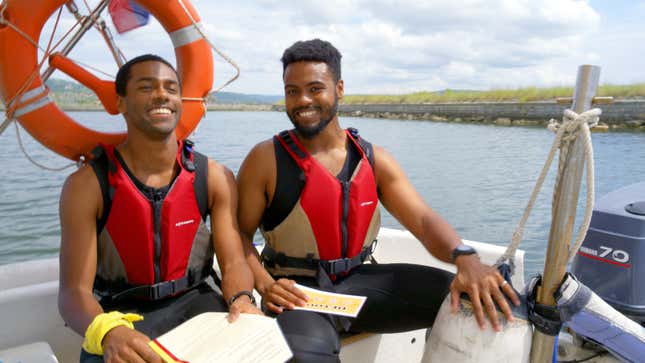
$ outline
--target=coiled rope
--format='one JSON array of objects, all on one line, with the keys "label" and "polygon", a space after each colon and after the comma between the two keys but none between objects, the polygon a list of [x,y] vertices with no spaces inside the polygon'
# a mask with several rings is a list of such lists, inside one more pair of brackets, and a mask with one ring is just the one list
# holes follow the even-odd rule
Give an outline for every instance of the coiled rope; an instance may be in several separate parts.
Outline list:
[{"label": "coiled rope", "polygon": [[[581,140],[584,144],[584,160],[586,167],[586,196],[585,213],[574,242],[569,251],[568,262],[571,262],[583,242],[590,223],[594,201],[594,174],[593,151],[590,133],[590,128],[597,125],[601,111],[598,107],[578,114],[568,108],[564,111],[562,123],[558,123],[555,119],[551,119],[547,127],[556,134],[548,155],[520,221],[513,234],[511,242],[504,253],[496,262],[496,267],[505,263],[511,267],[511,275],[514,271],[514,261],[515,253],[521,241],[526,223],[558,149],[560,149],[560,160],[564,161],[574,140],[581,136]],[[565,163],[560,161],[555,183],[555,189],[557,189],[564,170]]]}]

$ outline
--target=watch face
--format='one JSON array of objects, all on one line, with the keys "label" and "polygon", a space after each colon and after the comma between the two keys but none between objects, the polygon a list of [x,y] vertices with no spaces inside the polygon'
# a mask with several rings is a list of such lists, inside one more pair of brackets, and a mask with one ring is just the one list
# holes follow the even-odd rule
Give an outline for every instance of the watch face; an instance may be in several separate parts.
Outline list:
[{"label": "watch face", "polygon": [[461,254],[464,254],[475,253],[475,252],[474,248],[464,244],[463,244],[456,247],[455,251]]}]

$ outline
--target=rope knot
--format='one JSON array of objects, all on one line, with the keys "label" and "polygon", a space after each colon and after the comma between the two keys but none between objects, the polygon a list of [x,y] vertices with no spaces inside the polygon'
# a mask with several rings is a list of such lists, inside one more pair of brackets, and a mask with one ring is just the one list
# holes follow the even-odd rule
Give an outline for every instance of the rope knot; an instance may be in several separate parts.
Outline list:
[{"label": "rope knot", "polygon": [[576,139],[583,125],[586,125],[590,128],[595,127],[598,123],[601,112],[600,108],[594,108],[579,114],[569,109],[564,110],[562,123],[558,123],[555,119],[551,119],[546,127],[553,132],[558,133],[561,129],[563,134],[561,138],[562,143],[567,143]]},{"label": "rope knot", "polygon": [[563,115],[563,119],[562,123],[558,123],[556,119],[551,119],[546,127],[551,131],[556,132],[562,127],[564,127],[564,133],[575,133],[581,125],[586,124],[591,128],[597,126],[601,112],[600,108],[594,108],[579,114],[578,114],[570,109],[565,109]]}]

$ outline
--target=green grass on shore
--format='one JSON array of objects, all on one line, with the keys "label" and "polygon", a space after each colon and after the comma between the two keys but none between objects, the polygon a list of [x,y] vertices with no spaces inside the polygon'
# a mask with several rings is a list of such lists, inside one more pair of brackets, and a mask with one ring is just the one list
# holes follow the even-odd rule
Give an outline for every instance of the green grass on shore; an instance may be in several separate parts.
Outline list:
[{"label": "green grass on shore", "polygon": [[[504,89],[484,91],[459,91],[447,90],[443,92],[421,92],[399,95],[346,95],[343,99],[343,104],[387,104],[446,103],[469,102],[524,102],[553,100],[559,97],[571,97],[573,93],[573,87],[564,87],[542,88],[529,87],[518,89]],[[600,85],[597,96],[612,96],[616,99],[624,99],[645,98],[645,83],[630,85]]]},{"label": "green grass on shore", "polygon": [[[559,97],[571,97],[573,93],[573,87],[564,87],[542,88],[529,87],[518,89],[504,89],[484,91],[472,91],[446,90],[442,92],[420,92],[398,95],[345,95],[341,103],[348,104],[404,104],[437,103],[482,102],[515,102],[552,101]],[[102,106],[94,94],[84,89],[84,92],[74,91],[55,92],[52,95],[56,103],[64,109],[87,110],[102,110]],[[628,85],[600,85],[597,96],[612,96],[616,99],[645,99],[645,83]],[[0,111],[4,110],[4,105],[0,101]],[[284,105],[284,100],[277,103]],[[213,104],[214,109],[218,107]]]}]

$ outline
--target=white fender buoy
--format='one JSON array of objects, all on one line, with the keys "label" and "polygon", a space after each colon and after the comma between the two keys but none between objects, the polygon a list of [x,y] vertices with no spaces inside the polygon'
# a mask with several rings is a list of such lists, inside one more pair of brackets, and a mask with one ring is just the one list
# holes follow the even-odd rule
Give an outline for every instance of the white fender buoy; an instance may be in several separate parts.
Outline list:
[{"label": "white fender buoy", "polygon": [[532,334],[532,325],[526,318],[515,316],[514,322],[508,322],[500,312],[500,320],[502,327],[502,331],[496,332],[488,325],[487,330],[481,331],[473,314],[471,302],[461,298],[460,308],[458,312],[453,314],[450,310],[450,295],[448,295],[442,304],[425,346],[422,362],[427,363],[461,362],[465,363],[506,362],[510,363],[529,362]]}]

